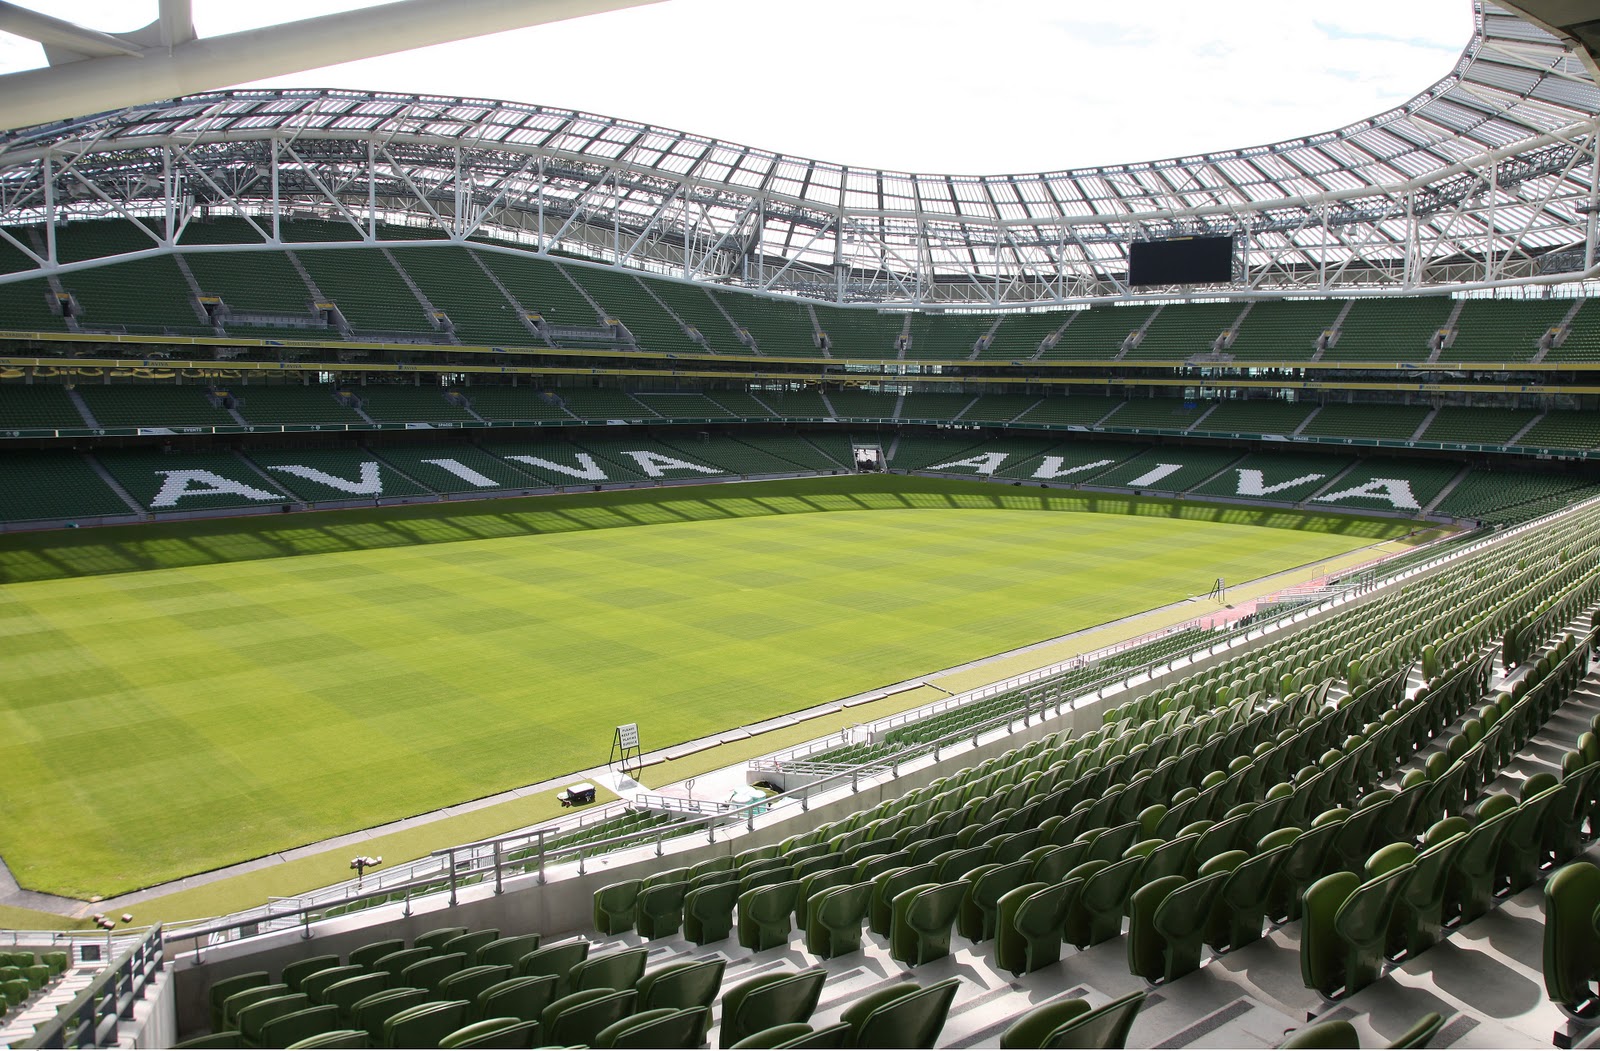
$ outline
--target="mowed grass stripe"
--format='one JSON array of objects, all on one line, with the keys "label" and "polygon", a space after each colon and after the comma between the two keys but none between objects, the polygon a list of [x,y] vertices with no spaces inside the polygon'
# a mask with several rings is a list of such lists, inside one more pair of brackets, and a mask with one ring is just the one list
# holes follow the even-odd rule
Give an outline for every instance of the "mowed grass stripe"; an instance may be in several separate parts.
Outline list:
[{"label": "mowed grass stripe", "polygon": [[392,548],[23,584],[0,589],[0,650],[17,656],[0,662],[1,853],[26,887],[81,896],[118,893],[575,770],[602,760],[613,724],[638,719],[650,746],[666,745],[1094,624],[1204,590],[1216,574],[1238,581],[1360,546],[1367,538],[1161,518],[975,510],[898,510],[721,520]]}]

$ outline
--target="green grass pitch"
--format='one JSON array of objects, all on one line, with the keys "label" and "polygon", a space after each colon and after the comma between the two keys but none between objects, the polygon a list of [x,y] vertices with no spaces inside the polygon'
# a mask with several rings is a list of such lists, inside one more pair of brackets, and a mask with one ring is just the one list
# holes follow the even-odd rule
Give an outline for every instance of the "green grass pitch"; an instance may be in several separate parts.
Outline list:
[{"label": "green grass pitch", "polygon": [[25,887],[76,896],[111,895],[602,763],[615,723],[638,720],[648,748],[662,746],[1079,629],[1205,591],[1217,575],[1237,583],[1408,531],[1410,524],[1340,515],[1227,508],[913,478],[846,477],[0,537],[0,853]]}]

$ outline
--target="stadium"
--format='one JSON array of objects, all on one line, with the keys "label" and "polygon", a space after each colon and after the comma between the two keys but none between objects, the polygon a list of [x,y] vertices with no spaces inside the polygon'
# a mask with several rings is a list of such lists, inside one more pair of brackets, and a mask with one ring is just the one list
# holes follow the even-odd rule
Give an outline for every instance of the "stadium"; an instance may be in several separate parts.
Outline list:
[{"label": "stadium", "polygon": [[1231,151],[1030,174],[942,175],[859,168],[536,102],[238,84],[335,61],[632,5],[412,1],[212,39],[196,38],[184,0],[164,0],[149,30],[111,35],[0,3],[0,30],[43,43],[51,66],[0,78],[0,1043],[3,1047],[1575,1047],[1600,1043],[1600,687],[1591,671],[1600,607],[1600,239],[1598,10],[1582,3],[1471,1],[1472,34],[1449,72],[1397,107],[1331,131]]}]

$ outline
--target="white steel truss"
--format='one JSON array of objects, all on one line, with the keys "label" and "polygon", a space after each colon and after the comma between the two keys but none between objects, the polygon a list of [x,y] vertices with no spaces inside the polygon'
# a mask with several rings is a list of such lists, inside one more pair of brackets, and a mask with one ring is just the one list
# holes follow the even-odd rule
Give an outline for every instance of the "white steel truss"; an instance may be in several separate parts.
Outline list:
[{"label": "white steel truss", "polygon": [[[0,284],[107,261],[62,262],[54,252],[56,224],[91,217],[143,218],[154,252],[205,250],[183,238],[189,222],[222,215],[247,218],[253,244],[275,248],[284,217],[313,217],[348,225],[358,241],[395,243],[396,227],[414,227],[417,240],[491,238],[537,252],[558,251],[671,276],[843,302],[976,307],[1110,298],[1375,294],[1577,281],[1595,276],[1600,94],[1587,66],[1562,40],[1494,5],[1475,0],[1475,33],[1451,74],[1401,107],[1345,128],[1280,143],[1200,156],[1031,175],[949,176],[868,170],[784,155],[612,118],[504,102],[325,90],[238,91],[199,95],[0,136],[0,242],[23,253],[24,268],[0,277]],[[1186,234],[1232,234],[1238,246],[1235,280],[1216,286],[1133,290],[1126,281],[1129,242]],[[18,228],[36,225],[42,237],[20,237]]]}]

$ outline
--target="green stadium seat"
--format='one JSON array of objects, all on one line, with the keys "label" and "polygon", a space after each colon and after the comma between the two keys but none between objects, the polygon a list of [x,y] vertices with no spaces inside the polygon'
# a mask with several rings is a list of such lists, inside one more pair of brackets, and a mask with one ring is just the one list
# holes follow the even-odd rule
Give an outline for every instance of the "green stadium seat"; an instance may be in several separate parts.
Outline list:
[{"label": "green stadium seat", "polygon": [[403,1010],[429,1001],[431,996],[426,990],[403,987],[397,987],[374,993],[354,1003],[350,1011],[351,1027],[367,1032],[373,1046],[383,1046],[384,1024],[389,1018]]},{"label": "green stadium seat", "polygon": [[518,965],[523,957],[539,949],[542,937],[536,933],[499,938],[479,948],[474,957],[474,963],[481,965]]},{"label": "green stadium seat", "polygon": [[618,989],[632,989],[636,987],[644,973],[648,951],[643,947],[616,950],[589,957],[575,965],[569,973],[567,988],[576,991],[599,988]]},{"label": "green stadium seat", "polygon": [[594,893],[593,924],[598,933],[609,936],[624,933],[634,928],[636,906],[644,880],[629,880],[602,887]]},{"label": "green stadium seat", "polygon": [[311,1006],[275,1018],[261,1026],[258,1039],[258,1046],[273,1048],[281,1047],[286,1048],[306,1039],[312,1038],[338,1027],[340,1020],[339,1008],[331,1005]]},{"label": "green stadium seat", "polygon": [[703,887],[689,892],[685,897],[684,910],[684,936],[695,945],[702,945],[728,938],[733,931],[733,911],[739,895],[738,884],[727,883]]},{"label": "green stadium seat", "polygon": [[591,944],[582,938],[572,941],[545,946],[521,958],[518,965],[518,975],[526,977],[552,975],[558,978],[558,996],[571,991],[570,977],[574,969],[588,958]]},{"label": "green stadium seat", "polygon": [[539,1022],[506,1017],[496,1017],[474,1022],[445,1036],[439,1043],[439,1048],[473,1048],[525,1049],[536,1047]]},{"label": "green stadium seat", "polygon": [[858,999],[842,1012],[841,1021],[852,1026],[854,1046],[862,1048],[933,1048],[941,1033],[961,980],[951,977],[924,989],[908,983],[895,985]]},{"label": "green stadium seat", "polygon": [[906,965],[915,967],[949,954],[951,933],[967,890],[967,884],[960,880],[941,884],[931,883],[912,887],[902,891],[894,898],[890,937],[890,956]]},{"label": "green stadium seat", "polygon": [[719,992],[726,966],[726,960],[716,959],[671,963],[647,972],[637,983],[640,1010],[667,1008],[684,1009],[693,1007],[706,1010],[708,1023],[711,1006]]},{"label": "green stadium seat", "polygon": [[549,1004],[540,1015],[540,1039],[547,1044],[558,1046],[594,1045],[600,1032],[634,1012],[637,995],[635,990],[589,989],[567,995]]},{"label": "green stadium seat", "polygon": [[1112,1049],[1124,1048],[1134,1021],[1147,996],[1146,992],[1138,991],[1113,1000],[1098,1008],[1091,1009],[1085,1000],[1075,998],[1043,1005],[1028,1012],[1011,1024],[1001,1035],[1000,1047],[1004,1049],[1068,1048],[1087,1049],[1099,1048]]},{"label": "green stadium seat", "polygon": [[322,970],[339,967],[343,961],[336,955],[320,955],[297,960],[284,966],[280,980],[293,992],[301,992],[305,978]]},{"label": "green stadium seat", "polygon": [[729,989],[722,997],[722,1016],[719,1047],[730,1047],[747,1036],[779,1025],[808,1022],[816,1007],[828,972],[820,967],[793,973],[766,974],[747,980]]},{"label": "green stadium seat", "polygon": [[560,979],[554,975],[522,976],[506,979],[479,992],[476,1002],[477,1013],[485,1017],[514,1017],[527,1021],[539,1021],[545,1007],[556,999]]},{"label": "green stadium seat", "polygon": [[649,1049],[653,1048],[690,1049],[702,1047],[705,1043],[706,1013],[698,1008],[682,1009],[661,1008],[641,1012],[622,1019],[607,1027],[598,1034],[596,1044],[601,1048]]},{"label": "green stadium seat", "polygon": [[874,887],[870,881],[831,888],[814,896],[809,901],[805,940],[807,951],[823,960],[861,951],[864,924]]},{"label": "green stadium seat", "polygon": [[423,1002],[388,1017],[383,1024],[384,1046],[392,1048],[424,1048],[437,1047],[442,1039],[466,1025],[469,1019],[470,1004],[463,1000]]}]

